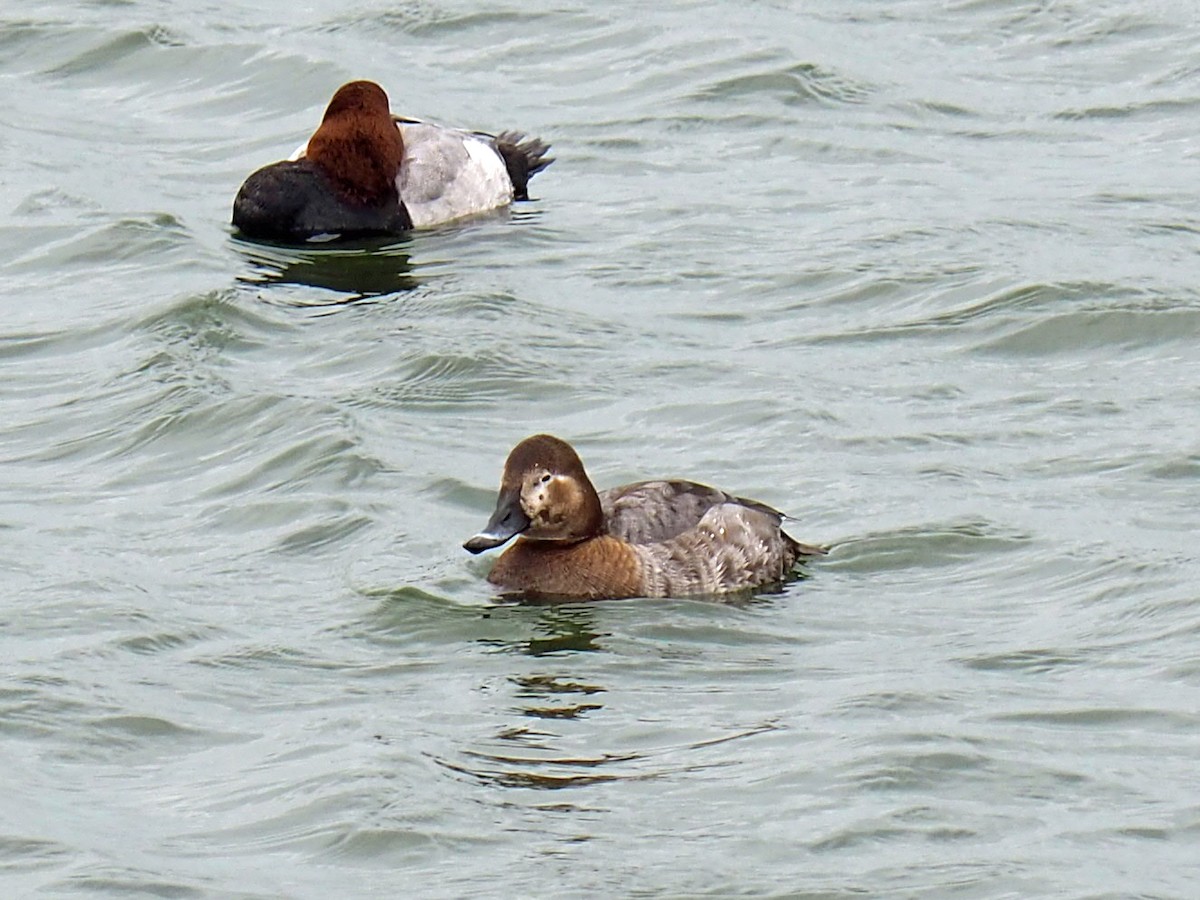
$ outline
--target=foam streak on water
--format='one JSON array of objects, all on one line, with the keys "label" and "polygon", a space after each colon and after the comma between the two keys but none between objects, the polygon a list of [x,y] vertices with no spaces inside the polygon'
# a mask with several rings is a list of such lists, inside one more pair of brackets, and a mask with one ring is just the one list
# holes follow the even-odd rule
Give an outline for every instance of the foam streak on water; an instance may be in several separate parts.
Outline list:
[{"label": "foam streak on water", "polygon": [[[381,896],[1194,897],[1200,878],[1200,594],[1200,139],[1200,25],[1190,2],[1005,2],[569,4],[389,3],[49,3],[0,9],[0,472],[0,895],[343,898]],[[484,579],[488,564],[458,548],[488,517],[504,456],[518,438],[544,429],[573,440],[600,486],[656,475],[704,479],[792,512],[796,536],[835,547],[800,580],[743,602],[638,601],[555,607],[497,605]],[[336,86],[358,76],[381,81],[399,112],[485,129],[517,128],[552,141],[557,159],[514,213],[372,247],[288,251],[236,241],[225,223],[240,179],[303,141]]]}]

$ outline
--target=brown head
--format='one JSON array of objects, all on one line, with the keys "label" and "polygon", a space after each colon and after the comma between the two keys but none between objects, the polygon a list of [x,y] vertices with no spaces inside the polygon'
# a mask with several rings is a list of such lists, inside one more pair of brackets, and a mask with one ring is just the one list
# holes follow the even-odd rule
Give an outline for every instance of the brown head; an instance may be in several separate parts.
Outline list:
[{"label": "brown head", "polygon": [[395,180],[404,154],[403,142],[391,115],[387,94],[379,85],[369,81],[354,81],[340,87],[329,103],[320,126],[308,142],[305,155],[322,169],[349,200],[366,205],[375,205],[396,194]]},{"label": "brown head", "polygon": [[474,553],[499,546],[520,533],[529,540],[572,543],[603,533],[603,514],[599,498],[573,448],[563,440],[542,433],[525,439],[512,450],[506,461],[496,508],[484,530],[466,542],[463,547]]}]

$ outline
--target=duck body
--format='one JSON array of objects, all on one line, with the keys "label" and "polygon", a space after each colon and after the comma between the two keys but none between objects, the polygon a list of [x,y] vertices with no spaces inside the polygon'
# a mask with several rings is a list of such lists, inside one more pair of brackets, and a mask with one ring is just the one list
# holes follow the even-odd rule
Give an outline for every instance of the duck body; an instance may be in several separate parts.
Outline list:
[{"label": "duck body", "polygon": [[511,131],[493,136],[392,116],[385,91],[373,82],[359,81],[344,85],[335,93],[315,134],[291,158],[259,169],[244,182],[234,201],[232,224],[247,237],[297,242],[326,238],[400,234],[414,228],[426,228],[491,211],[528,197],[528,179],[554,161],[546,156],[548,144]]},{"label": "duck body", "polygon": [[645,481],[596,493],[571,446],[548,435],[537,435],[519,444],[509,456],[495,513],[484,530],[463,545],[475,553],[517,538],[492,569],[488,580],[507,591],[531,597],[610,599],[639,596],[674,597],[739,593],[783,581],[801,558],[825,553],[825,549],[801,543],[782,531],[783,514],[769,506],[690,481]]}]

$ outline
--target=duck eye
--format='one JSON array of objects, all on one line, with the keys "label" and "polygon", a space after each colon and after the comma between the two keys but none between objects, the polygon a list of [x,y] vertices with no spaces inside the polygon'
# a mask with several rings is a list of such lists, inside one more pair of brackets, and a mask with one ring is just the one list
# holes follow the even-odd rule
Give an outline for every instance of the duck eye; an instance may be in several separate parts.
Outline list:
[{"label": "duck eye", "polygon": [[541,484],[546,484],[550,482],[552,478],[551,474],[547,472],[543,474],[540,480]]}]

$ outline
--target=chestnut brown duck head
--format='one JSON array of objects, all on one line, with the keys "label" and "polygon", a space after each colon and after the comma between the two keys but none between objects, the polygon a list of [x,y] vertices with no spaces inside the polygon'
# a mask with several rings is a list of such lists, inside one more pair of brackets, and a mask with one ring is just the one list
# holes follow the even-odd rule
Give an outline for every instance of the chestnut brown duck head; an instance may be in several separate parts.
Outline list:
[{"label": "chestnut brown duck head", "polygon": [[566,441],[544,434],[527,438],[515,447],[506,461],[495,511],[484,529],[464,544],[465,548],[475,553],[502,545],[517,535],[524,535],[526,540],[576,542],[602,534],[604,530],[604,517],[599,497],[591,483],[576,452]]},{"label": "chestnut brown duck head", "polygon": [[397,195],[396,181],[404,156],[403,139],[393,120],[387,94],[378,84],[368,81],[354,81],[344,85],[336,91],[326,109],[321,124],[308,142],[304,156],[322,170],[349,201],[365,205],[375,205]]}]

